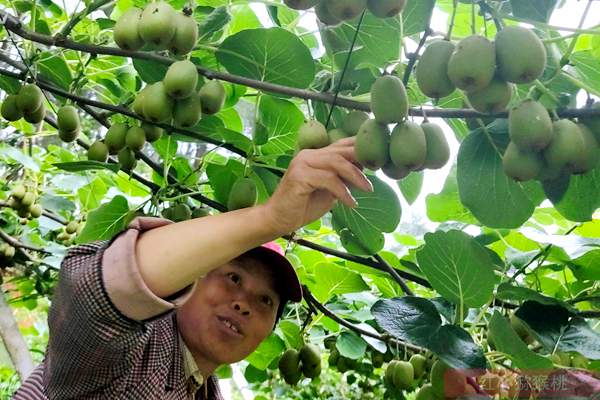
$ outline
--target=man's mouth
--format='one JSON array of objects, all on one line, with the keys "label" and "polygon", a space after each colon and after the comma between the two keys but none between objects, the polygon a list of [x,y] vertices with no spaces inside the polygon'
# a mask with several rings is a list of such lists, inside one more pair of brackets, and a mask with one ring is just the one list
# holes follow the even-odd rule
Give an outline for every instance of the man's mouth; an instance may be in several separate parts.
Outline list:
[{"label": "man's mouth", "polygon": [[241,331],[237,323],[236,322],[224,317],[218,317],[218,318],[220,322],[230,330],[237,335],[242,335]]}]

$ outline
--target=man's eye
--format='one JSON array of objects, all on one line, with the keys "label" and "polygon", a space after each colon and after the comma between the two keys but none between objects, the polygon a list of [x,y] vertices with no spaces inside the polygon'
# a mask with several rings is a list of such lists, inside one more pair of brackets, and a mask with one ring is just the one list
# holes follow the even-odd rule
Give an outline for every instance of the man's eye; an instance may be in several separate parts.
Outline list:
[{"label": "man's eye", "polygon": [[240,278],[237,274],[233,273],[229,273],[228,275],[231,281],[237,284],[239,283],[241,279]]},{"label": "man's eye", "polygon": [[264,304],[269,305],[267,306],[271,306],[273,304],[272,299],[268,296],[263,296],[262,300]]}]

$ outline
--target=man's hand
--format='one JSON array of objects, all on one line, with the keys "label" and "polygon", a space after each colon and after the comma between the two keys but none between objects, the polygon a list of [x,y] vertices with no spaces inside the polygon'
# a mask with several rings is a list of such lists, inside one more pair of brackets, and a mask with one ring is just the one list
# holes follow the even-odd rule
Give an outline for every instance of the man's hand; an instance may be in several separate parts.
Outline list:
[{"label": "man's hand", "polygon": [[275,192],[265,205],[265,209],[268,221],[278,233],[283,234],[289,233],[321,217],[335,205],[336,200],[340,200],[349,207],[355,207],[356,203],[349,190],[349,186],[366,191],[373,191],[372,185],[360,169],[355,158],[354,148],[355,138],[351,137],[337,141],[327,147],[315,150],[302,150],[294,158]]}]

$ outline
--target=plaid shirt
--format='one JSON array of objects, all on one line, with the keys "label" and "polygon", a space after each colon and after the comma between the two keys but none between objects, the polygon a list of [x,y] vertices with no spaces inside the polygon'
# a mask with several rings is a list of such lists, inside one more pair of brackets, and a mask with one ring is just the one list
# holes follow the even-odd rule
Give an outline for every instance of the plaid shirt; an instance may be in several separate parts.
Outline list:
[{"label": "plaid shirt", "polygon": [[209,377],[205,385],[193,395],[189,391],[189,386],[184,369],[183,352],[178,333],[174,310],[189,298],[194,286],[187,288],[167,300],[156,297],[144,284],[138,270],[134,252],[136,239],[141,231],[166,224],[166,220],[139,218],[131,223],[128,230],[111,242],[100,242],[79,246],[70,250],[63,261],[48,318],[50,336],[44,360],[26,380],[14,395],[13,400],[80,399],[127,399],[138,400],[223,399],[215,376]]}]

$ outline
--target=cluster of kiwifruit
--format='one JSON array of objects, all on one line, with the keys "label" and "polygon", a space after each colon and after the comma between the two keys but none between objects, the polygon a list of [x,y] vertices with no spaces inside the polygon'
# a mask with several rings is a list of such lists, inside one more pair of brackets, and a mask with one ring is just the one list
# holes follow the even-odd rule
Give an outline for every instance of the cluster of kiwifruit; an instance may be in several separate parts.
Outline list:
[{"label": "cluster of kiwifruit", "polygon": [[76,235],[80,233],[83,228],[83,225],[76,221],[69,221],[63,228],[61,232],[56,236],[56,240],[63,243],[63,244],[68,245],[72,244],[74,239]]},{"label": "cluster of kiwifruit", "polygon": [[36,124],[40,122],[44,119],[46,111],[44,101],[44,96],[40,88],[33,83],[24,85],[20,88],[18,93],[7,95],[1,106],[0,113],[5,120],[12,122],[20,120],[22,117],[27,122]]},{"label": "cluster of kiwifruit", "polygon": [[127,10],[117,21],[114,27],[114,40],[119,47],[126,50],[169,50],[175,55],[184,55],[190,52],[195,45],[198,37],[198,27],[194,19],[187,15],[175,11],[171,5],[163,1],[148,3],[144,9],[133,7]]},{"label": "cluster of kiwifruit", "polygon": [[14,209],[18,216],[24,219],[31,218],[37,218],[41,216],[43,209],[40,204],[36,203],[37,196],[34,190],[28,190],[23,184],[17,184],[12,188],[9,200],[8,199],[7,205],[13,209]]},{"label": "cluster of kiwifruit", "polygon": [[210,215],[209,210],[204,207],[197,207],[192,210],[187,204],[183,203],[177,203],[163,209],[161,213],[162,217],[170,220],[175,222],[179,222],[195,218],[198,218]]},{"label": "cluster of kiwifruit", "polygon": [[[2,261],[1,265],[0,263],[0,268],[4,268],[5,267],[4,262],[8,262],[14,258],[16,251],[16,249],[8,243],[3,242],[1,243],[0,244],[0,261]],[[0,284],[1,282],[1,275],[0,277]]]},{"label": "cluster of kiwifruit", "polygon": [[306,10],[314,7],[315,14],[320,22],[326,25],[333,26],[337,25],[344,21],[351,20],[359,16],[366,8],[374,15],[380,18],[387,18],[396,16],[402,11],[406,3],[406,0],[283,0],[288,7],[298,10]]},{"label": "cluster of kiwifruit", "polygon": [[315,344],[305,343],[299,351],[295,349],[288,349],[281,357],[278,364],[280,372],[286,383],[293,385],[297,384],[303,376],[313,379],[317,377],[321,374],[321,354],[319,349]]}]

